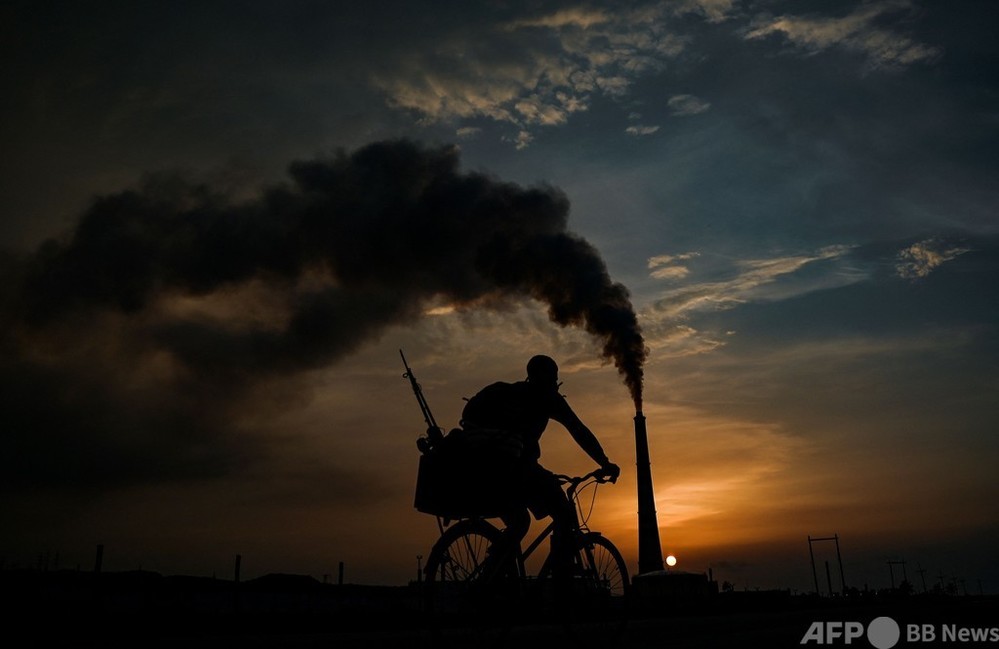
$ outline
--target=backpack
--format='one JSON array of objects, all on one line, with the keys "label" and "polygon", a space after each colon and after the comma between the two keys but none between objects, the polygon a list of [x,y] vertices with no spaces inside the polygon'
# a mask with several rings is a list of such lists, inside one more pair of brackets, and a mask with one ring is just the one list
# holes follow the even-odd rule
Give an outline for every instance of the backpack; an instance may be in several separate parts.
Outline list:
[{"label": "backpack", "polygon": [[524,398],[522,384],[514,384],[502,382],[497,382],[483,388],[467,402],[462,412],[462,426],[466,428],[476,428],[496,430],[515,430],[518,426],[516,414],[522,405]]}]

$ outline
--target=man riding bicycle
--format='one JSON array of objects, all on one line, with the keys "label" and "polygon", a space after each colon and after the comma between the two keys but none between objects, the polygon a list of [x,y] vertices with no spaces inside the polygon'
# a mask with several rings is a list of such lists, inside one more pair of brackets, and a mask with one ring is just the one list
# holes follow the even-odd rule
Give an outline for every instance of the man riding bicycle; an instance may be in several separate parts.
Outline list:
[{"label": "man riding bicycle", "polygon": [[468,437],[490,438],[514,456],[509,509],[500,516],[506,527],[499,551],[504,553],[515,550],[530,528],[530,512],[538,519],[551,515],[554,523],[551,552],[554,576],[565,576],[571,568],[571,536],[575,512],[553,473],[540,466],[540,438],[551,419],[564,426],[579,446],[600,466],[611,481],[616,481],[621,469],[609,460],[597,439],[573,411],[559,391],[558,366],[552,358],[538,354],[527,363],[527,380],[514,383],[497,382],[486,387],[470,399],[463,411],[461,425]]}]

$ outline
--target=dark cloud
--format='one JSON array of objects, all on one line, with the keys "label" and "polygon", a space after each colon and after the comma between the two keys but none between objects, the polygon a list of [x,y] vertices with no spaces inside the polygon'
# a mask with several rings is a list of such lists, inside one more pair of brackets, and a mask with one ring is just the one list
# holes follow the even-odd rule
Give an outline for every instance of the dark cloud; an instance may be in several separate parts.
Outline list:
[{"label": "dark cloud", "polygon": [[[30,263],[24,291],[24,319],[39,327],[73,310],[99,308],[137,314],[169,295],[203,296],[256,279],[278,285],[289,294],[287,322],[282,327],[238,332],[187,321],[158,328],[159,341],[191,365],[202,369],[276,371],[321,366],[342,356],[386,325],[417,317],[426,300],[437,297],[464,304],[499,294],[528,295],[548,304],[553,322],[582,326],[606,341],[605,349],[637,393],[644,350],[626,288],[612,282],[595,248],[567,230],[568,199],[551,187],[525,189],[475,173],[459,174],[456,148],[427,149],[405,141],[372,144],[351,155],[290,165],[294,184],[267,190],[260,199],[232,206],[206,188],[182,182],[160,183],[96,200],[66,242],[48,241]],[[319,275],[324,281],[302,288],[304,276]]]},{"label": "dark cloud", "polygon": [[79,491],[164,480],[219,476],[248,459],[233,438],[233,427],[226,421],[227,403],[212,402],[210,392],[186,394],[178,390],[168,394],[145,393],[109,379],[99,366],[86,368],[45,364],[18,358],[16,351],[0,362],[0,410],[3,414],[4,452],[0,461],[0,484],[5,489],[18,489],[30,486],[73,488]]},{"label": "dark cloud", "polygon": [[[290,165],[291,183],[267,189],[252,201],[234,202],[209,187],[173,177],[152,177],[142,188],[97,198],[66,238],[47,241],[26,261],[16,264],[19,289],[8,294],[4,345],[20,348],[3,367],[11,430],[20,456],[44,457],[43,448],[65,438],[66,465],[58,470],[68,481],[87,473],[132,480],[131,470],[147,476],[173,472],[225,470],[239,425],[231,422],[234,409],[259,382],[334,363],[388,326],[417,319],[432,298],[466,306],[526,295],[547,304],[552,322],[581,327],[600,339],[639,403],[645,348],[626,288],[612,281],[596,249],[567,229],[568,199],[552,187],[524,188],[477,173],[460,173],[458,151],[452,147],[427,148],[404,140],[372,144],[352,153]],[[239,299],[262,300],[264,315],[255,318]],[[156,458],[169,466],[130,466],[133,458]]]}]

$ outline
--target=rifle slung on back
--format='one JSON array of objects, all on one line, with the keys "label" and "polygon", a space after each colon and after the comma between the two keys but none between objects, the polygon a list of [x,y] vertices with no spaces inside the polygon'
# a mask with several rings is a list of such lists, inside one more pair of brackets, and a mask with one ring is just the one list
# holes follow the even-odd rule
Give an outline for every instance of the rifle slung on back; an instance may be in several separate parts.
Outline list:
[{"label": "rifle slung on back", "polygon": [[426,437],[420,437],[417,441],[417,445],[421,452],[426,453],[441,442],[443,439],[443,432],[436,422],[420,386],[401,349],[400,354],[406,371],[402,377],[409,379],[427,426]]}]

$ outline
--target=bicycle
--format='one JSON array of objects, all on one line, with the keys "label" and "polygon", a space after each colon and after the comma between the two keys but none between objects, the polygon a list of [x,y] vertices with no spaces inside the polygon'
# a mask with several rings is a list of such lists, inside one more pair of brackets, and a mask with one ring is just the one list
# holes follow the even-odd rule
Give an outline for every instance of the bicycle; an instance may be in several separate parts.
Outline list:
[{"label": "bicycle", "polygon": [[[482,512],[479,494],[463,493],[465,485],[481,483],[484,475],[500,481],[505,474],[496,465],[483,472],[493,459],[491,450],[482,448],[470,454],[458,429],[445,436],[434,418],[421,387],[400,348],[402,363],[428,429],[416,442],[421,453],[414,504],[418,510],[436,516],[441,535],[428,556],[423,583],[427,613],[433,627],[440,632],[442,623],[460,621],[479,631],[499,628],[498,639],[501,643],[516,620],[526,622],[536,618],[528,613],[545,614],[555,593],[550,554],[534,578],[527,577],[526,562],[552,534],[556,525],[552,521],[523,551],[518,545],[511,556],[486,561],[503,532],[487,520],[498,515],[469,515],[473,511]],[[559,602],[565,628],[572,634],[586,633],[591,642],[610,632],[611,638],[622,630],[627,617],[627,596],[630,585],[627,569],[619,551],[609,540],[586,526],[595,500],[597,485],[608,481],[601,468],[582,477],[555,476],[573,506],[574,520],[570,521],[573,565],[568,592],[560,592]],[[583,517],[578,494],[592,484],[594,493],[589,512]],[[489,644],[480,632],[474,647]],[[442,644],[435,637],[435,649]]]},{"label": "bicycle", "polygon": [[[617,548],[601,533],[588,529],[587,522],[595,501],[597,486],[608,481],[601,469],[579,477],[555,475],[573,505],[575,516],[571,529],[573,566],[569,579],[556,583],[552,573],[553,556],[549,553],[535,576],[528,576],[527,562],[552,535],[556,523],[552,521],[523,549],[515,547],[512,556],[494,556],[493,551],[503,532],[483,517],[466,517],[450,523],[438,517],[442,534],[432,548],[425,568],[427,609],[442,625],[461,626],[475,630],[477,643],[502,642],[514,624],[557,621],[572,636],[584,635],[590,640],[603,636],[613,637],[622,631],[627,617],[627,596],[630,586],[626,564]],[[584,516],[579,494],[592,485],[594,492],[589,511]]]}]

